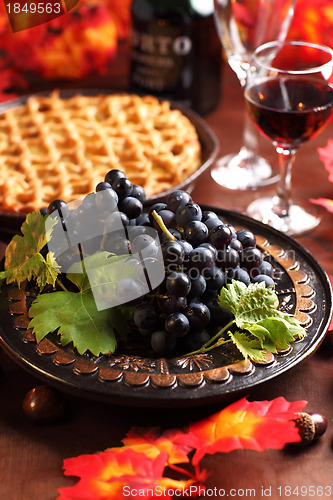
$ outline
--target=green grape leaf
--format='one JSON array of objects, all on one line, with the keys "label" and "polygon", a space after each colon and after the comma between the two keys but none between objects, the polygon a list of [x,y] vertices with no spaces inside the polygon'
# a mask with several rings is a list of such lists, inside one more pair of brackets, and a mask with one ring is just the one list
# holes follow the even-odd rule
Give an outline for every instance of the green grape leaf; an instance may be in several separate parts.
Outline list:
[{"label": "green grape leaf", "polygon": [[94,298],[90,291],[74,293],[74,292],[59,291],[47,294],[39,295],[32,304],[29,310],[29,316],[32,318],[29,324],[36,336],[37,342],[40,342],[47,334],[57,330],[62,345],[66,345],[72,342],[74,347],[82,354],[88,351],[95,355],[112,353],[116,349],[117,343],[113,327],[117,321],[115,309],[111,309],[100,311],[97,310]]},{"label": "green grape leaf", "polygon": [[52,254],[47,254],[46,259],[40,252],[48,241],[52,228],[47,234],[45,231],[45,221],[47,217],[40,214],[39,211],[28,214],[21,228],[22,235],[15,235],[9,244],[6,249],[5,256],[4,271],[0,273],[0,279],[6,279],[7,284],[16,282],[19,287],[23,281],[35,278],[38,285],[41,289],[47,284],[54,285],[59,272],[59,268]]},{"label": "green grape leaf", "polygon": [[230,338],[245,359],[249,358],[255,361],[261,362],[265,360],[265,354],[262,348],[261,342],[257,339],[250,339],[246,333],[238,331],[233,332],[227,331]]},{"label": "green grape leaf", "polygon": [[[99,306],[104,305],[100,300],[100,296],[104,293],[111,294],[118,280],[124,277],[123,261],[129,256],[115,256],[107,252],[100,252],[87,257],[80,262],[73,264],[67,274],[67,278],[79,288],[78,292],[61,291],[38,296],[29,309],[29,315],[32,319],[29,324],[36,336],[37,343],[41,341],[48,333],[56,331],[60,337],[62,345],[73,344],[80,354],[89,351],[95,355],[113,353],[117,346],[116,331],[121,336],[125,336],[128,329],[128,323],[133,313],[133,309],[125,305],[98,310],[96,303],[96,292]],[[82,268],[86,271],[94,271],[95,289],[93,290],[86,272],[82,272]],[[120,265],[113,266],[114,262]]]},{"label": "green grape leaf", "polygon": [[[302,338],[306,335],[306,331],[294,317],[277,309],[279,304],[278,298],[275,292],[272,288],[266,288],[265,283],[250,284],[248,287],[243,283],[233,280],[232,283],[221,289],[219,296],[219,305],[227,308],[234,314],[236,327],[245,330],[259,342],[258,348],[265,349],[273,353],[277,353],[277,349],[286,349],[297,338]],[[243,334],[231,339],[236,344],[241,352],[246,355],[246,349],[244,350],[244,344],[248,347]],[[253,340],[248,336],[249,340]]]}]

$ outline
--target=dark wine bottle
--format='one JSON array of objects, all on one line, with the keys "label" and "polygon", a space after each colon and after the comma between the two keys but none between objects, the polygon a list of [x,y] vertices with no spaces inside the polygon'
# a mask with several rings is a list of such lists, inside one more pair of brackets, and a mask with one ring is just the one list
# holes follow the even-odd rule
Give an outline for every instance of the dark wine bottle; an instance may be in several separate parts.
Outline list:
[{"label": "dark wine bottle", "polygon": [[132,41],[130,79],[130,86],[132,91],[151,94],[183,103],[202,115],[211,111],[217,106],[220,96],[222,61],[222,55],[221,46],[214,23],[214,0],[133,0],[131,7],[132,29]]}]

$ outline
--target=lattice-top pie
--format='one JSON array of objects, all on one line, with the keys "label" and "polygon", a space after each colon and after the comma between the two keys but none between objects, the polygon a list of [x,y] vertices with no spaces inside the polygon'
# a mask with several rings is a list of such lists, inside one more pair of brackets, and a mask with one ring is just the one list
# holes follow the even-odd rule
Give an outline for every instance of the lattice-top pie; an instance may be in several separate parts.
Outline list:
[{"label": "lattice-top pie", "polygon": [[31,98],[22,106],[9,109],[0,116],[0,210],[23,213],[45,207],[54,199],[64,199],[67,203],[93,191],[97,183],[101,181],[110,169],[122,169],[131,181],[144,187],[148,196],[160,193],[177,185],[198,169],[201,163],[200,143],[194,125],[178,110],[171,109],[168,101],[160,102],[155,97],[124,94],[91,96],[77,95],[68,99],[61,98],[56,91],[46,97],[36,96]]}]

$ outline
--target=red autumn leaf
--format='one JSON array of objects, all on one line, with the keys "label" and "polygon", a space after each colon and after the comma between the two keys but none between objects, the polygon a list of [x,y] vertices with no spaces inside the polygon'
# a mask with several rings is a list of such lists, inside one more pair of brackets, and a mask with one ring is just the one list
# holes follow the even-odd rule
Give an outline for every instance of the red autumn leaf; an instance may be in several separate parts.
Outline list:
[{"label": "red autumn leaf", "polygon": [[[168,464],[177,464],[189,462],[188,455],[193,449],[183,444],[178,444],[174,441],[184,432],[177,430],[169,430],[162,433],[160,429],[158,428],[145,429],[133,428],[122,441],[125,446],[129,446],[133,449],[139,452],[145,453],[145,455],[152,459],[159,455],[162,450],[168,454]],[[123,448],[119,448],[120,451]]]},{"label": "red autumn leaf", "polygon": [[320,148],[318,148],[318,151],[320,158],[323,162],[325,167],[329,174],[329,181],[333,183],[333,140],[329,139],[327,143],[326,147]]},{"label": "red autumn leaf", "polygon": [[180,436],[177,441],[193,447],[196,451],[191,463],[196,467],[205,454],[213,454],[219,452],[229,452],[236,449],[249,449],[260,451],[270,448],[282,449],[287,443],[300,441],[299,433],[293,422],[296,413],[302,411],[307,401],[299,401],[292,403],[287,402],[282,396],[271,401],[249,402],[244,398],[232,404],[221,411],[197,423],[191,424],[187,435]]},{"label": "red autumn leaf", "polygon": [[64,460],[64,470],[66,476],[76,476],[81,479],[74,486],[60,489],[58,500],[123,500],[124,496],[139,496],[146,499],[161,497],[168,499],[172,497],[175,490],[186,491],[186,496],[191,497],[197,496],[199,491],[194,480],[178,481],[163,476],[168,454],[161,452],[153,461],[144,454],[125,447],[121,453],[114,453],[107,451],[90,455],[84,455]]},{"label": "red autumn leaf", "polygon": [[325,198],[319,198],[317,199],[310,199],[310,202],[322,206],[327,209],[330,213],[333,213],[333,200]]}]

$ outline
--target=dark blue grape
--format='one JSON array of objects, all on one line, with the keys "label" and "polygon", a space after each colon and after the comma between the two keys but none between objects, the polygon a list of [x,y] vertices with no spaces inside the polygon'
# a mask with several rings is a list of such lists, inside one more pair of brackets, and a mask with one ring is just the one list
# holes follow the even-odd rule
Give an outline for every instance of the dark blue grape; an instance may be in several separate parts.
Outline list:
[{"label": "dark blue grape", "polygon": [[251,274],[251,270],[254,270],[254,274],[257,271],[263,260],[263,256],[261,252],[258,248],[254,247],[246,247],[239,253],[240,263],[240,267],[242,267],[246,268],[249,273]]},{"label": "dark blue grape", "polygon": [[136,220],[136,224],[139,226],[150,226],[150,224],[149,217],[147,213],[142,213],[142,214],[138,216]]},{"label": "dark blue grape", "polygon": [[[164,224],[168,229],[176,227],[175,226],[176,221],[175,219],[175,215],[172,211],[165,209],[163,209],[158,212],[158,214],[162,219]],[[158,231],[162,231],[159,225],[155,219],[154,221],[154,226]]]},{"label": "dark blue grape", "polygon": [[114,211],[118,203],[118,196],[116,192],[112,189],[106,189],[101,191],[96,194],[95,199],[95,203],[98,209],[104,214],[106,214]]},{"label": "dark blue grape", "polygon": [[241,229],[237,231],[237,239],[242,243],[243,247],[243,248],[250,247],[255,247],[256,245],[256,240],[254,234],[250,231],[246,229]]},{"label": "dark blue grape", "polygon": [[178,226],[184,228],[186,225],[188,223],[196,220],[201,221],[202,213],[200,206],[198,204],[191,202],[189,202],[188,204],[182,205],[177,209],[176,214],[176,221]]},{"label": "dark blue grape", "polygon": [[168,271],[176,270],[180,266],[181,266],[184,260],[185,255],[185,251],[183,246],[177,241],[170,241],[170,240],[162,244],[162,252],[164,264]]},{"label": "dark blue grape", "polygon": [[247,287],[250,283],[250,277],[247,271],[238,267],[230,269],[229,268],[227,275],[227,281],[229,284],[233,280],[242,281]]},{"label": "dark blue grape", "polygon": [[51,214],[55,211],[58,210],[60,214],[60,217],[64,218],[65,220],[69,212],[69,208],[67,204],[64,200],[62,200],[58,199],[51,202],[48,207],[48,213]]},{"label": "dark blue grape", "polygon": [[128,226],[129,224],[129,219],[125,213],[116,211],[111,213],[107,216],[107,217],[105,221],[105,226],[106,232],[114,232],[120,230],[124,227]]},{"label": "dark blue grape", "polygon": [[186,352],[190,352],[198,350],[206,343],[210,340],[210,335],[204,330],[198,330],[194,331],[189,331],[189,333],[182,339],[184,348]]},{"label": "dark blue grape", "polygon": [[132,254],[141,253],[144,255],[144,258],[151,257],[155,258],[158,254],[159,250],[159,242],[149,234],[140,234],[135,237],[131,243],[131,250]]},{"label": "dark blue grape", "polygon": [[133,300],[138,298],[144,294],[144,288],[142,284],[138,281],[131,278],[127,278],[118,282],[116,286],[116,294],[117,298],[122,302],[120,303],[126,303]]},{"label": "dark blue grape", "polygon": [[210,218],[205,221],[205,225],[207,226],[208,230],[210,230],[217,226],[223,225],[223,223],[220,219],[216,217],[217,218]]},{"label": "dark blue grape", "polygon": [[177,338],[182,337],[188,332],[190,327],[188,318],[180,312],[175,312],[168,316],[165,321],[165,330]]},{"label": "dark blue grape", "polygon": [[191,197],[187,192],[180,190],[176,190],[170,194],[167,200],[167,208],[175,213],[179,207],[191,201],[192,201]]},{"label": "dark blue grape", "polygon": [[201,328],[205,326],[209,323],[210,319],[210,312],[207,306],[200,302],[191,302],[187,308],[184,313],[188,319],[190,324],[191,328]]},{"label": "dark blue grape", "polygon": [[140,200],[131,196],[126,197],[126,198],[119,200],[118,206],[119,210],[123,212],[127,215],[129,219],[135,219],[142,214],[143,206]]},{"label": "dark blue grape", "polygon": [[226,325],[234,319],[232,312],[228,309],[219,305],[219,300],[220,299],[216,298],[211,301],[212,302],[207,303],[207,307],[209,308],[211,314],[210,325],[219,325],[221,328]]},{"label": "dark blue grape", "polygon": [[42,207],[39,211],[42,216],[44,216],[48,214],[48,208],[43,207],[43,209]]},{"label": "dark blue grape", "polygon": [[183,237],[194,246],[197,246],[206,241],[208,234],[208,230],[205,224],[199,221],[192,221],[187,223],[184,229]]},{"label": "dark blue grape", "polygon": [[236,238],[232,238],[231,242],[230,242],[229,246],[238,252],[240,252],[243,248],[243,246],[241,242]]},{"label": "dark blue grape", "polygon": [[159,314],[151,303],[143,303],[136,306],[134,313],[133,318],[135,324],[139,329],[152,330],[156,328],[159,323]]},{"label": "dark blue grape", "polygon": [[167,296],[165,296],[159,297],[158,301],[158,305],[162,312],[169,314],[179,311],[183,311],[186,309],[187,305],[187,301],[186,297],[178,297],[171,295]]},{"label": "dark blue grape", "polygon": [[111,189],[111,184],[110,184],[107,182],[101,182],[96,185],[95,191],[98,192],[102,191],[106,189]]},{"label": "dark blue grape", "polygon": [[268,287],[273,287],[271,288],[275,289],[275,283],[273,279],[270,276],[266,275],[260,275],[260,274],[256,276],[252,279],[253,283],[259,283],[264,282],[267,288]]},{"label": "dark blue grape", "polygon": [[236,267],[239,263],[239,256],[238,252],[229,246],[228,248],[222,250],[218,250],[217,253],[216,259],[215,261],[217,266],[225,270],[226,269],[232,268]]},{"label": "dark blue grape", "polygon": [[221,290],[221,288],[225,285],[226,281],[225,273],[218,267],[214,265],[210,268],[204,270],[203,275],[206,281],[207,289],[210,290]]},{"label": "dark blue grape", "polygon": [[155,204],[151,206],[148,212],[148,215],[151,225],[153,225],[155,220],[152,214],[153,210],[154,211],[157,213],[158,213],[162,210],[168,209],[166,203],[158,202],[160,203],[155,203]]},{"label": "dark blue grape", "polygon": [[117,193],[119,200],[121,200],[131,195],[131,194],[133,187],[132,183],[127,179],[128,178],[123,177],[112,183],[112,187],[115,192]]},{"label": "dark blue grape", "polygon": [[142,204],[143,203],[144,203],[146,199],[146,193],[143,187],[135,184],[133,184],[132,193],[131,191],[131,196],[140,200]]},{"label": "dark blue grape", "polygon": [[114,236],[111,232],[110,234],[107,238],[104,244],[104,249],[109,252],[118,255],[122,255],[129,254],[130,250],[130,246],[129,242],[125,237],[118,235]]},{"label": "dark blue grape", "polygon": [[188,265],[189,269],[192,268],[196,269],[200,271],[206,268],[210,268],[214,262],[214,256],[212,252],[209,248],[199,246],[199,247],[193,249],[189,256],[189,261]]},{"label": "dark blue grape", "polygon": [[115,169],[113,169],[108,172],[105,177],[105,182],[108,182],[112,187],[112,184],[122,178],[126,178],[126,177],[125,173],[119,170]]},{"label": "dark blue grape", "polygon": [[185,273],[181,272],[172,272],[166,279],[166,289],[168,294],[178,296],[178,297],[182,296],[186,296],[189,292],[191,288],[191,281],[189,277]]},{"label": "dark blue grape", "polygon": [[203,295],[206,290],[207,284],[206,286],[206,281],[202,275],[200,275],[195,279],[191,280],[191,289],[190,293],[191,297],[198,297],[202,295]]},{"label": "dark blue grape", "polygon": [[222,249],[226,249],[230,242],[231,242],[232,236],[230,228],[227,225],[223,224],[214,227],[210,229],[208,237],[208,242],[212,244],[217,250]]},{"label": "dark blue grape", "polygon": [[202,222],[206,222],[209,219],[218,219],[218,217],[216,213],[212,211],[208,210],[209,211],[203,211],[202,214]]},{"label": "dark blue grape", "polygon": [[274,276],[274,269],[271,263],[267,261],[263,260],[258,269],[260,275],[266,275],[271,277],[272,279]]},{"label": "dark blue grape", "polygon": [[174,349],[176,345],[176,339],[170,334],[164,330],[160,331],[157,331],[152,334],[151,339],[151,347],[154,352],[160,355],[164,355],[171,354]]}]

